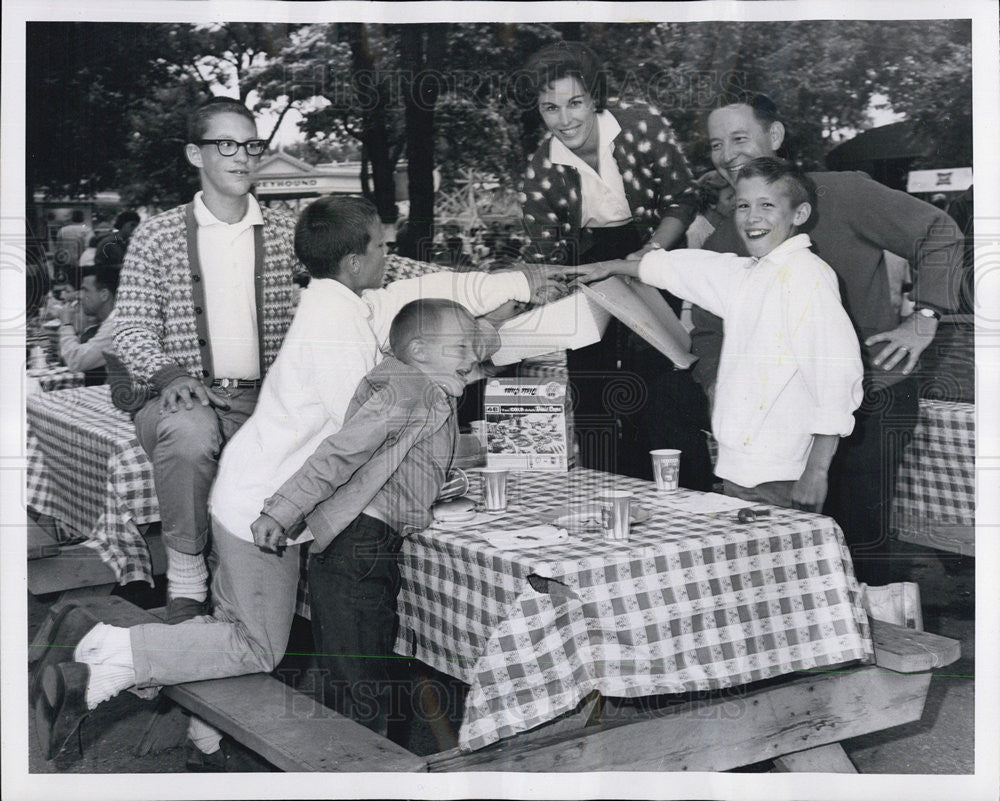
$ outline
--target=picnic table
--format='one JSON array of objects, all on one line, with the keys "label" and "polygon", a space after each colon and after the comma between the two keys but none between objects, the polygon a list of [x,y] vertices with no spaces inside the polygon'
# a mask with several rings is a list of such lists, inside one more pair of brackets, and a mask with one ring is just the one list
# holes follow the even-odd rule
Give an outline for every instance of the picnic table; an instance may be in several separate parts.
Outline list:
[{"label": "picnic table", "polygon": [[[507,531],[533,525],[567,503],[585,503],[607,488],[628,490],[651,515],[646,522],[634,524],[629,542],[605,542],[600,533],[579,533],[560,543],[514,551],[499,550],[474,530],[448,531],[430,529],[406,538],[401,555],[400,629],[396,649],[470,685],[458,744],[463,751],[475,750],[570,712],[594,690],[605,696],[629,697],[719,689],[873,657],[870,633],[843,535],[832,519],[795,510],[773,509],[769,520],[739,525],[733,513],[692,514],[661,505],[654,483],[582,469],[563,474],[523,473],[511,475],[511,508],[487,525]],[[677,496],[698,494],[678,489]]]},{"label": "picnic table", "polygon": [[160,520],[151,465],[136,437],[131,418],[112,405],[108,385],[45,392],[26,398],[27,505],[32,511],[52,518],[86,538],[86,547],[94,549],[111,569],[117,582],[145,581],[153,585],[153,564],[147,542],[139,528]]},{"label": "picnic table", "polygon": [[975,405],[971,403],[926,399],[921,399],[919,420],[910,443],[905,449],[898,475],[892,510],[892,530],[898,539],[972,556],[975,552]]},{"label": "picnic table", "polygon": [[[944,649],[920,642],[916,662],[896,659],[898,634],[874,647],[843,536],[831,519],[794,510],[773,509],[770,519],[739,525],[731,514],[695,515],[660,506],[653,483],[581,469],[565,473],[523,473],[512,476],[509,512],[492,520],[491,529],[510,530],[533,524],[553,508],[590,498],[609,486],[630,490],[651,516],[634,527],[629,543],[605,543],[600,535],[581,533],[543,549],[502,550],[470,531],[429,530],[406,538],[401,556],[400,630],[396,649],[470,685],[458,748],[422,761],[404,751],[399,757],[423,770],[723,770],[787,754],[788,766],[847,770],[839,740],[919,719],[930,678],[929,668],[957,658],[952,641]],[[151,468],[127,416],[113,409],[106,386],[48,392],[28,400],[28,505],[82,530],[121,582],[152,578],[152,565],[139,526],[158,519]],[[243,677],[181,686],[172,696],[250,746],[263,748],[259,726],[242,720],[243,684],[277,681],[266,677]],[[708,692],[724,693],[708,700],[689,700],[648,715],[626,707],[602,719],[603,700]],[[337,742],[350,743],[358,760],[386,748],[371,749],[371,731],[329,713]],[[311,769],[341,769],[317,758]],[[306,765],[285,752],[288,766]],[[273,690],[276,705],[286,691]],[[281,738],[297,736],[282,726]],[[906,637],[935,637],[907,631]]]},{"label": "picnic table", "polygon": [[46,392],[83,386],[85,378],[83,372],[75,372],[64,366],[51,364],[43,368],[31,368],[26,371],[28,382],[27,394],[35,394],[31,389],[33,382],[42,391]]}]

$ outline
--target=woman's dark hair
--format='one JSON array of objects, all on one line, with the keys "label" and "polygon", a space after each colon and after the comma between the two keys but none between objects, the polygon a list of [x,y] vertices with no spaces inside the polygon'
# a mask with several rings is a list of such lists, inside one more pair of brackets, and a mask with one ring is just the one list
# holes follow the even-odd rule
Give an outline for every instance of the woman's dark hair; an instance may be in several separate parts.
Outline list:
[{"label": "woman's dark hair", "polygon": [[326,196],[313,201],[301,214],[295,228],[294,245],[296,257],[307,267],[311,276],[317,278],[335,278],[339,273],[340,263],[344,256],[351,254],[364,254],[371,240],[370,227],[379,220],[376,208],[372,202],[362,197],[350,196]]},{"label": "woman's dark hair", "polygon": [[528,74],[532,101],[537,102],[538,95],[548,86],[555,81],[568,76],[577,78],[594,101],[597,113],[603,111],[607,100],[607,73],[597,55],[588,47],[579,42],[559,41],[546,46],[533,54],[525,66],[524,71]]}]

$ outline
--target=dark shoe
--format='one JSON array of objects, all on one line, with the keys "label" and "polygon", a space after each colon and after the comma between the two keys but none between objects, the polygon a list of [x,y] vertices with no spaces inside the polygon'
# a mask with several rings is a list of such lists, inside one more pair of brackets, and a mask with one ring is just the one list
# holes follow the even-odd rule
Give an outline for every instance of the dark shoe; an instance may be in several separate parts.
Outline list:
[{"label": "dark shoe", "polygon": [[32,705],[37,701],[42,676],[48,666],[74,661],[75,648],[83,638],[97,623],[83,608],[75,604],[69,604],[61,609],[52,620],[45,642],[39,644],[43,649],[32,671],[29,689],[29,701]]},{"label": "dark shoe", "polygon": [[90,674],[90,665],[76,662],[65,662],[48,666],[41,677],[39,695],[34,704],[36,733],[44,758],[50,761],[59,752],[87,715],[86,692]]},{"label": "dark shoe", "polygon": [[210,606],[208,601],[198,601],[185,597],[169,598],[166,607],[166,623],[172,625],[180,623],[198,616],[210,614]]},{"label": "dark shoe", "polygon": [[221,744],[219,749],[211,754],[207,754],[199,750],[189,738],[185,743],[185,769],[190,772],[226,772],[230,770],[229,764],[230,760],[229,755]]}]

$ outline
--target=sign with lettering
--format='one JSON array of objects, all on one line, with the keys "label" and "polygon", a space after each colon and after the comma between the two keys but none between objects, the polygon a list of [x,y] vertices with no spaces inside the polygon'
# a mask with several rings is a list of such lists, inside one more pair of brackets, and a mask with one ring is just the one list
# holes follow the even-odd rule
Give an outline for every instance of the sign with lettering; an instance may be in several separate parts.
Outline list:
[{"label": "sign with lettering", "polygon": [[973,182],[972,168],[952,168],[948,169],[921,170],[908,172],[907,193],[959,192],[969,188]]}]

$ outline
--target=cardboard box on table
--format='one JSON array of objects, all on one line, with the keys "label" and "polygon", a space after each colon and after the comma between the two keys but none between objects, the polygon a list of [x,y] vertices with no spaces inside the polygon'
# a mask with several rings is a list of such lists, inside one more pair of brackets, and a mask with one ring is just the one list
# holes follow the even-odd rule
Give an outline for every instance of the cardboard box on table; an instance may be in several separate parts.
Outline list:
[{"label": "cardboard box on table", "polygon": [[[696,359],[690,352],[690,336],[657,289],[639,282],[613,277],[582,288],[563,299],[531,310],[508,321],[500,327],[501,348],[493,357],[494,364],[501,366],[560,350],[570,350],[588,346],[600,341],[613,315],[665,355],[678,368],[687,369]],[[516,470],[567,471],[572,453],[571,428],[566,382],[560,379],[521,379],[489,379],[485,392],[485,417],[488,429],[488,465]]]}]

